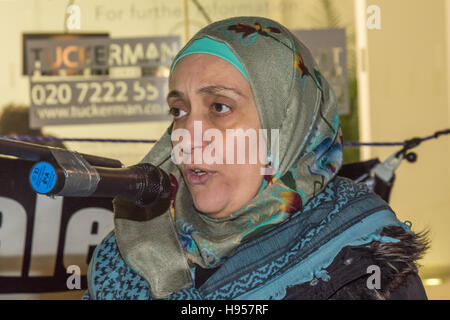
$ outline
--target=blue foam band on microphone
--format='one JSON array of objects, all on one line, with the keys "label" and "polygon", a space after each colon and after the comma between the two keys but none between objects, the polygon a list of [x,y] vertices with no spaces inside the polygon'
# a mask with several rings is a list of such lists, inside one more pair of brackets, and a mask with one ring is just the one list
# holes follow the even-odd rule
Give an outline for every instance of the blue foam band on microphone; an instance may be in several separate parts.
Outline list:
[{"label": "blue foam band on microphone", "polygon": [[56,172],[54,168],[50,163],[46,162],[39,162],[32,167],[31,172],[29,177],[30,183],[33,189],[38,193],[45,194],[51,191],[54,187],[56,183],[57,177]]}]

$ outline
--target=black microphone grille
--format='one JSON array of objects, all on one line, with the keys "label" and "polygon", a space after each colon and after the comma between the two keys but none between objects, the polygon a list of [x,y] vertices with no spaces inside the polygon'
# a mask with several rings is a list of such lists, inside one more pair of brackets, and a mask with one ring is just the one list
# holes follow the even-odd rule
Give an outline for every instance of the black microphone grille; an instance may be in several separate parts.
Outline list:
[{"label": "black microphone grille", "polygon": [[143,178],[141,186],[137,187],[138,191],[136,200],[136,204],[142,205],[143,206],[151,204],[157,201],[168,199],[170,197],[171,189],[171,183],[169,175],[165,171],[160,168],[153,165],[149,163],[142,163],[132,166],[139,170],[142,170],[142,176]]}]

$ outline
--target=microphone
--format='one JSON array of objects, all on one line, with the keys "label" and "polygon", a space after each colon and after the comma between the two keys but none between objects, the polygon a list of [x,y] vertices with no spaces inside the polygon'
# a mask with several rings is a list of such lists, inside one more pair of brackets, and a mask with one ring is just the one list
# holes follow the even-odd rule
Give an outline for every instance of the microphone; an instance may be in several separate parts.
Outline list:
[{"label": "microphone", "polygon": [[129,201],[141,206],[156,204],[160,201],[169,199],[172,191],[176,189],[176,184],[172,185],[172,181],[169,175],[161,169],[149,163],[142,163],[124,168],[123,164],[117,160],[73,152],[65,149],[38,145],[30,143],[0,139],[0,154],[10,155],[38,162],[30,169],[29,182],[33,190],[38,193],[50,196],[83,197],[104,197],[111,198],[116,197],[123,200]]},{"label": "microphone", "polygon": [[[124,168],[111,168],[92,166],[78,157],[79,162],[74,162],[62,164],[43,161],[39,162],[32,167],[30,171],[29,180],[32,187],[36,192],[50,196],[83,197],[116,197],[123,200],[130,201],[141,206],[146,206],[162,200],[169,199],[171,190],[171,181],[169,175],[159,168],[149,163],[143,163]],[[74,154],[74,159],[78,156]]]}]

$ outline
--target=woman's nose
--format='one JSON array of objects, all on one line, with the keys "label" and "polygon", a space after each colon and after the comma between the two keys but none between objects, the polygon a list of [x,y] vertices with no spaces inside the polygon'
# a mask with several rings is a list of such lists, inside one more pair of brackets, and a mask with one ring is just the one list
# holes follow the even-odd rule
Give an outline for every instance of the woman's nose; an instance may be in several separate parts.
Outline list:
[{"label": "woman's nose", "polygon": [[210,145],[211,141],[204,140],[204,132],[213,126],[208,123],[210,122],[199,116],[196,117],[194,116],[187,119],[185,129],[189,132],[190,136],[190,142],[188,147],[183,151],[189,154],[193,154],[195,149],[199,149],[201,152],[209,143]]}]

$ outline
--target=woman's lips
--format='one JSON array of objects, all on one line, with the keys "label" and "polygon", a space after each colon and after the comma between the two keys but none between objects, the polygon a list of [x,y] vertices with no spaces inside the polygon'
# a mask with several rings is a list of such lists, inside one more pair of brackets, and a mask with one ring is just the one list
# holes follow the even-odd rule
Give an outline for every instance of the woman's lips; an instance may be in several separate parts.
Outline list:
[{"label": "woman's lips", "polygon": [[[185,175],[187,179],[189,184],[194,185],[200,185],[205,184],[214,176],[216,172],[214,171],[210,171],[202,169],[197,169],[196,171],[195,167],[194,169],[187,169]],[[201,172],[197,173],[195,173],[199,170]]]}]

